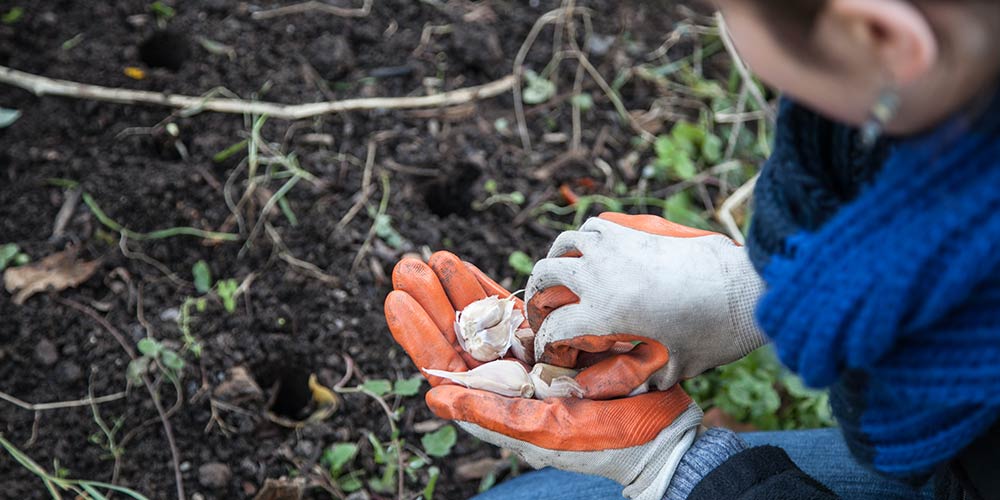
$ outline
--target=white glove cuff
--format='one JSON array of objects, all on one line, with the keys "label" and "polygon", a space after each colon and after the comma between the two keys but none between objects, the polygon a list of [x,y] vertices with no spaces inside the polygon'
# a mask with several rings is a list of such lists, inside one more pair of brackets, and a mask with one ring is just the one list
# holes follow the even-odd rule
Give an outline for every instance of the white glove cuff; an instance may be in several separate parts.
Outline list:
[{"label": "white glove cuff", "polygon": [[743,248],[737,248],[730,252],[726,252],[731,258],[723,260],[727,284],[726,286],[730,317],[736,342],[739,348],[741,356],[749,353],[766,343],[767,339],[761,329],[757,326],[754,316],[756,306],[765,289],[765,284],[757,273],[750,260],[747,251]]}]

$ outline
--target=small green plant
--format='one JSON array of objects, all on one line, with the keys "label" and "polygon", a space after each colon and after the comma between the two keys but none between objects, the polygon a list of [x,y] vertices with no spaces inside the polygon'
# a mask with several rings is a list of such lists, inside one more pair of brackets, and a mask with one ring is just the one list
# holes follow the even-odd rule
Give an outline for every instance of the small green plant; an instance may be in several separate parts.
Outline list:
[{"label": "small green plant", "polygon": [[239,289],[239,285],[235,279],[227,279],[225,280],[219,280],[216,284],[216,292],[221,300],[226,311],[231,314],[236,311],[236,299]]},{"label": "small green plant", "polygon": [[73,493],[79,498],[87,498],[93,500],[105,500],[109,497],[103,492],[118,492],[136,500],[148,500],[145,496],[131,489],[124,487],[96,481],[73,479],[66,478],[69,470],[56,466],[56,473],[50,474],[36,462],[0,434],[0,444],[12,458],[24,468],[38,477],[43,483],[51,498],[58,500],[62,498],[60,491]]},{"label": "small green plant", "polygon": [[586,112],[593,108],[594,102],[593,97],[588,93],[583,93],[575,95],[571,98],[571,104],[575,107],[579,108],[581,112]]},{"label": "small green plant", "polygon": [[190,351],[197,357],[201,357],[202,348],[202,344],[193,334],[191,330],[191,323],[192,315],[191,310],[192,306],[197,312],[204,312],[207,307],[207,300],[203,297],[197,298],[187,297],[180,307],[180,311],[177,320],[178,327],[182,335],[182,339],[184,343],[184,351]]},{"label": "small green plant", "polygon": [[203,260],[199,260],[195,264],[192,269],[195,287],[199,294],[205,294],[211,291],[212,276],[211,271],[207,263]]},{"label": "small green plant", "polygon": [[149,5],[149,10],[153,13],[156,18],[158,27],[162,29],[166,27],[167,23],[176,15],[176,11],[174,8],[160,0],[157,0]]},{"label": "small green plant", "polygon": [[457,433],[454,427],[449,424],[435,431],[424,435],[421,439],[421,443],[425,451],[429,456],[441,458],[446,457],[451,453],[452,448],[457,441]]},{"label": "small green plant", "polygon": [[654,150],[656,154],[656,159],[644,175],[661,179],[672,177],[682,180],[689,180],[697,174],[697,162],[701,161],[706,164],[711,164],[719,161],[722,157],[723,140],[710,130],[710,126],[704,120],[698,125],[683,121],[677,122],[672,129],[670,135],[660,135],[654,143]]},{"label": "small green plant", "polygon": [[24,7],[16,6],[11,8],[5,13],[0,17],[0,22],[6,25],[11,25],[17,23],[23,16],[25,12]]},{"label": "small green plant", "polygon": [[543,103],[555,96],[557,90],[554,82],[539,75],[535,72],[527,69],[524,73],[524,79],[525,85],[522,91],[522,98],[525,104],[538,104]]},{"label": "small green plant", "polygon": [[473,201],[472,208],[478,211],[482,211],[487,209],[494,205],[501,204],[510,206],[515,209],[524,204],[526,200],[524,195],[518,191],[514,191],[510,193],[503,193],[499,192],[498,185],[494,179],[488,179],[484,184],[484,190],[489,196],[484,201]]},{"label": "small green plant", "polygon": [[327,469],[334,484],[346,493],[350,493],[361,489],[364,485],[360,478],[362,471],[358,470],[345,474],[343,468],[352,462],[358,453],[359,449],[357,445],[353,443],[337,443],[325,450],[321,458],[320,463]]},{"label": "small green plant", "polygon": [[154,364],[161,367],[165,376],[171,380],[176,381],[181,378],[185,364],[183,357],[175,351],[165,346],[154,338],[146,337],[138,342],[137,347],[141,355],[129,363],[126,372],[129,381],[134,384],[140,384],[143,375],[147,373],[150,367]]},{"label": "small green plant", "polygon": [[803,429],[833,426],[835,422],[830,411],[827,392],[807,389],[799,379],[781,366],[771,348],[765,346],[736,362],[726,365],[684,382],[685,390],[706,409],[717,407],[742,422],[750,423],[760,430]]},{"label": "small green plant", "polygon": [[508,259],[508,264],[517,272],[522,276],[527,276],[531,274],[535,263],[533,259],[523,251],[518,250],[511,253]]},{"label": "small green plant", "polygon": [[30,256],[20,251],[19,245],[11,243],[0,245],[0,272],[9,266],[17,266],[24,265],[30,262]]}]

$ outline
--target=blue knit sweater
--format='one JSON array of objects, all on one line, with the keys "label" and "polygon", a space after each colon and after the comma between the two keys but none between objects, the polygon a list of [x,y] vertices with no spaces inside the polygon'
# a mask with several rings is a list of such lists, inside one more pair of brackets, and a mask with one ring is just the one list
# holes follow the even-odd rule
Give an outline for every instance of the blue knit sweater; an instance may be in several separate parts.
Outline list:
[{"label": "blue knit sweater", "polygon": [[831,387],[834,411],[854,453],[883,474],[918,481],[982,434],[1000,415],[1000,94],[979,104],[976,117],[964,114],[928,133],[868,150],[858,147],[857,134],[788,101],[782,105],[774,154],[763,170],[755,194],[755,209],[748,250],[769,287],[758,308],[758,322],[774,343],[781,360],[813,387]]}]

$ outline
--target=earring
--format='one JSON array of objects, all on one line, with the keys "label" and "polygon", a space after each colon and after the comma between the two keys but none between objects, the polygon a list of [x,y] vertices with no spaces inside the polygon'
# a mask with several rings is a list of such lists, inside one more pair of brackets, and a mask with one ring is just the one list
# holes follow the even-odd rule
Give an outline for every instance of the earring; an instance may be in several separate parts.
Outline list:
[{"label": "earring", "polygon": [[867,121],[861,127],[860,132],[862,143],[865,148],[872,148],[884,132],[885,127],[897,113],[900,105],[900,99],[894,88],[889,87],[882,90],[879,95],[869,114]]}]

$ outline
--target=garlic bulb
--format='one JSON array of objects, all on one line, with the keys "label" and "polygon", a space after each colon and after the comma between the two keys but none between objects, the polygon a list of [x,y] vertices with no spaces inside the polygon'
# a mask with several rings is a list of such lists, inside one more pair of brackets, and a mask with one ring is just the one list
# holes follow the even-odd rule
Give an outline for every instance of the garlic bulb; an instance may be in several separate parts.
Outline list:
[{"label": "garlic bulb", "polygon": [[423,371],[429,375],[440,377],[463,385],[469,388],[489,391],[503,396],[542,399],[572,397],[583,398],[583,389],[573,378],[577,371],[540,363],[535,365],[529,373],[519,362],[511,360],[498,360],[481,365],[466,372],[449,372],[440,370],[424,369]]},{"label": "garlic bulb", "polygon": [[513,296],[503,299],[495,295],[469,304],[463,311],[456,312],[455,331],[459,342],[463,349],[475,359],[481,361],[492,361],[503,357],[511,347],[516,332],[524,320],[523,313],[514,307],[515,303]]}]

